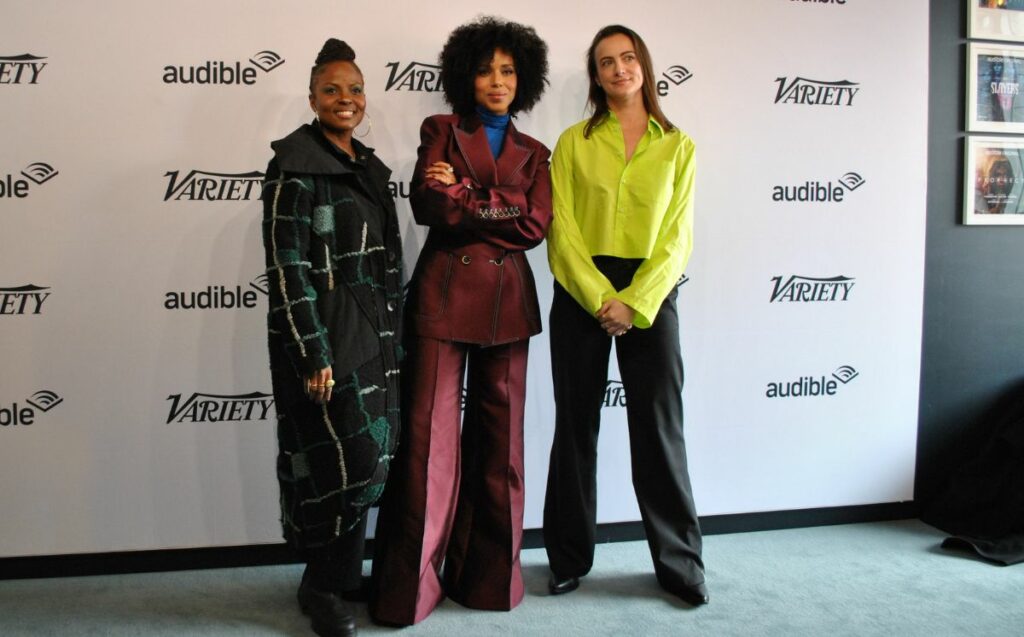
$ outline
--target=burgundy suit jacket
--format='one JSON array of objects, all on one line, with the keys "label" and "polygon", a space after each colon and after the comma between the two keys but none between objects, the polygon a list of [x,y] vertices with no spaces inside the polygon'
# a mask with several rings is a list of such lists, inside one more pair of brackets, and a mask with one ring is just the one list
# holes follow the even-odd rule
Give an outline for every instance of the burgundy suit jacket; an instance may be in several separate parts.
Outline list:
[{"label": "burgundy suit jacket", "polygon": [[[411,186],[410,202],[416,222],[430,228],[412,276],[407,314],[412,332],[424,337],[485,345],[501,344],[527,338],[542,330],[533,274],[523,252],[542,242],[552,219],[549,151],[543,144],[508,125],[501,154],[493,158],[481,120],[475,115],[464,117],[457,115],[436,115],[426,118],[421,127],[421,144]],[[426,168],[439,160],[453,165],[456,183],[449,186],[425,177]]]}]

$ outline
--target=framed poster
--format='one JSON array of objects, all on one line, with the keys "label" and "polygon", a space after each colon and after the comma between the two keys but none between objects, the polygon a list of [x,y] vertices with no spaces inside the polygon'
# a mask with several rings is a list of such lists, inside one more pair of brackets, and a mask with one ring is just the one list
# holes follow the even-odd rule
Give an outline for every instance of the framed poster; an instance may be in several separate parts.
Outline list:
[{"label": "framed poster", "polygon": [[967,109],[966,121],[968,131],[1024,133],[1024,97],[1021,93],[1021,88],[1024,83],[1024,46],[973,44],[968,46],[967,92],[966,100]]},{"label": "framed poster", "polygon": [[1024,225],[1024,138],[1009,138],[970,136],[965,139],[964,203],[963,222],[969,225]]},{"label": "framed poster", "polygon": [[1024,0],[968,0],[968,33],[970,38],[1024,42]]}]

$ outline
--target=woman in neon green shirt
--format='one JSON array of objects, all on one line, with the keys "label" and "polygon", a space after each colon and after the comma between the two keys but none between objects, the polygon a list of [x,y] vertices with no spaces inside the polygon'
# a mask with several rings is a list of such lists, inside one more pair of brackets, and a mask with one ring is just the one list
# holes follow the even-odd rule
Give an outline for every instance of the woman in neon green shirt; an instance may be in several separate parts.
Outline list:
[{"label": "woman in neon green shirt", "polygon": [[551,358],[556,406],[556,422],[544,512],[544,537],[552,573],[549,587],[552,594],[570,593],[592,566],[596,523],[596,460],[598,431],[612,340],[616,340],[616,354],[626,396],[634,484],[657,576],[662,587],[694,606],[708,603],[701,552],[701,535],[687,471],[681,397],[683,370],[679,344],[676,292],[692,247],[692,209],[695,163],[693,142],[666,119],[657,102],[651,58],[639,34],[614,24],[598,31],[588,52],[589,99],[594,115],[566,130],[560,137],[552,158],[553,219],[548,238],[548,258],[556,283],[550,319]]}]

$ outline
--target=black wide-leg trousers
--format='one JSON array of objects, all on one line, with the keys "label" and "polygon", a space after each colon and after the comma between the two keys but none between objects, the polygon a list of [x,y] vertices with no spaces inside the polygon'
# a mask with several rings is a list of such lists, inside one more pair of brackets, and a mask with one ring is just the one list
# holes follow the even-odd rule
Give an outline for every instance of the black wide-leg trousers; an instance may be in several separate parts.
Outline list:
[{"label": "black wide-leg trousers", "polygon": [[[650,329],[635,328],[615,339],[617,359],[626,397],[633,484],[659,584],[671,592],[686,590],[704,581],[704,567],[701,555],[702,539],[688,475],[683,426],[682,397],[683,369],[678,336],[677,290],[673,290],[663,303]],[[589,314],[556,282],[549,327],[556,419],[545,500],[543,530],[550,567],[561,578],[588,574],[593,564],[596,527],[596,489],[597,443],[612,341],[594,317]],[[618,290],[629,284],[638,262],[619,259],[602,258],[594,261]]]}]

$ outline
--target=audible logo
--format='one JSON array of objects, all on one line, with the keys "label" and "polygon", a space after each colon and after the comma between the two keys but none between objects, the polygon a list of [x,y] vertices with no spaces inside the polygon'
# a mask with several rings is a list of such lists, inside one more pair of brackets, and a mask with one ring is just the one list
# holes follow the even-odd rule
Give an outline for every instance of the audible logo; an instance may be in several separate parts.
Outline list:
[{"label": "audible logo", "polygon": [[411,192],[411,181],[389,181],[387,186],[389,193],[393,199],[409,199]]},{"label": "audible logo", "polygon": [[802,376],[793,381],[771,382],[767,384],[766,398],[788,398],[834,396],[841,385],[846,385],[859,375],[859,372],[849,365],[843,365],[836,369],[830,377],[823,376]]},{"label": "audible logo", "polygon": [[219,61],[207,61],[198,65],[186,66],[169,65],[164,67],[162,81],[167,84],[228,85],[254,85],[259,74],[257,70],[268,73],[286,62],[281,56],[271,50],[263,50],[250,57],[247,65],[240,61],[229,62]]},{"label": "audible logo", "polygon": [[230,285],[208,285],[200,290],[166,292],[164,299],[164,308],[168,310],[178,310],[239,309],[253,309],[257,307],[260,295],[267,296],[268,292],[267,276],[264,274],[257,277],[244,288],[240,284]]},{"label": "audible logo", "polygon": [[42,162],[34,162],[20,172],[25,179],[18,178],[10,174],[0,177],[0,199],[7,198],[24,198],[28,196],[32,184],[42,185],[57,175],[58,171],[49,164]]},{"label": "audible logo", "polygon": [[685,67],[678,65],[673,65],[666,70],[662,75],[665,79],[658,80],[656,84],[658,95],[663,97],[668,95],[670,88],[675,86],[679,86],[693,77],[693,73]]},{"label": "audible logo", "polygon": [[819,181],[806,181],[802,184],[797,186],[788,186],[778,185],[773,187],[772,194],[772,201],[780,202],[842,203],[847,194],[860,188],[866,181],[862,176],[855,172],[847,172],[835,183],[828,181],[823,183]]},{"label": "audible logo", "polygon": [[25,401],[28,406],[20,406],[18,402],[14,402],[9,406],[0,406],[0,426],[6,427],[34,425],[38,413],[46,413],[64,401],[62,397],[51,390],[42,390],[33,394]]}]

